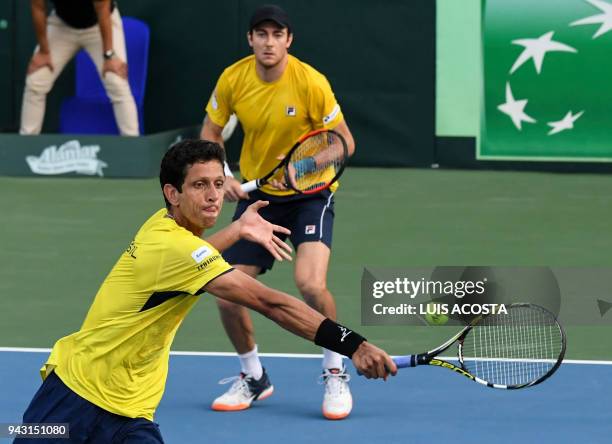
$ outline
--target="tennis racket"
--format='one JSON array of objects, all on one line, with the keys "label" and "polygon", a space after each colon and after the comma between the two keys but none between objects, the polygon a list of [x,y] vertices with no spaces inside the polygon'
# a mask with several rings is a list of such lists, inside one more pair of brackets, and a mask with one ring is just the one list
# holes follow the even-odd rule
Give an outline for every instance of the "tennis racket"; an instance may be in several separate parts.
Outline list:
[{"label": "tennis racket", "polygon": [[[440,346],[426,353],[396,357],[394,360],[398,368],[414,367],[420,365],[430,365],[446,368],[486,386],[501,389],[516,389],[529,387],[540,383],[548,378],[559,368],[566,350],[566,337],[563,329],[551,312],[537,305],[525,303],[506,305],[507,314],[495,313],[477,317],[461,331]],[[458,366],[437,356],[448,349],[457,344]]]},{"label": "tennis racket", "polygon": [[241,187],[243,191],[250,192],[276,180],[300,194],[314,194],[326,189],[338,180],[344,169],[349,156],[347,144],[344,138],[338,133],[332,130],[320,129],[308,133],[299,139],[275,168],[263,177],[243,183]]}]

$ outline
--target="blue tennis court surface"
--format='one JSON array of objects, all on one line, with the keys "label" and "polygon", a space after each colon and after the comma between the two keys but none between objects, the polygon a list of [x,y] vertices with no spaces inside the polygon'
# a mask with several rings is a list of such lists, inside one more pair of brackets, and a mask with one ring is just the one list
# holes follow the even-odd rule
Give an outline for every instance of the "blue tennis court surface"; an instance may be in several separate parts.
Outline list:
[{"label": "blue tennis court surface", "polygon": [[[452,441],[478,443],[554,442],[559,443],[610,443],[612,437],[612,365],[564,364],[551,379],[536,387],[524,390],[508,391],[488,389],[443,369],[427,367],[404,370],[387,382],[367,380],[354,375],[351,383],[355,406],[350,418],[342,421],[326,421],[320,413],[323,387],[316,384],[320,368],[320,359],[264,357],[263,361],[275,386],[275,394],[247,411],[227,413],[214,412],[209,409],[210,401],[228,386],[218,386],[217,380],[236,373],[238,364],[235,358],[222,356],[193,356],[173,355],[171,359],[170,372],[165,394],[156,417],[167,443],[227,443],[248,442],[252,444],[286,442],[293,444],[322,442],[341,443],[403,443]],[[0,422],[20,422],[21,415],[40,383],[38,369],[46,357],[47,353],[0,352]]]}]

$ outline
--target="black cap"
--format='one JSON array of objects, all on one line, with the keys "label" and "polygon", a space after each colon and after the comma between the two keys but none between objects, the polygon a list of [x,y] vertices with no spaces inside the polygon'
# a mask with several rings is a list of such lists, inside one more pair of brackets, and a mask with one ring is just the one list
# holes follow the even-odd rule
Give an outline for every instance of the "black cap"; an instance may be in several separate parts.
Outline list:
[{"label": "black cap", "polygon": [[265,21],[271,21],[276,23],[283,28],[288,28],[289,32],[291,32],[291,25],[289,17],[285,11],[277,5],[267,4],[268,5],[263,5],[256,9],[250,20],[250,32],[259,24]]}]

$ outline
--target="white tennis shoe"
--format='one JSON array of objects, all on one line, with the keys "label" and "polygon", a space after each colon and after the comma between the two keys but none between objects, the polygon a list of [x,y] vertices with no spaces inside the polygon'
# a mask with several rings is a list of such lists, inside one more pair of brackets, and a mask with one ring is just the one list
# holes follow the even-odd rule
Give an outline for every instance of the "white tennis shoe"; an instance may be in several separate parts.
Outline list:
[{"label": "white tennis shoe", "polygon": [[248,409],[251,405],[253,401],[262,400],[272,395],[274,388],[269,379],[267,374],[264,369],[263,375],[259,380],[255,380],[252,376],[242,373],[238,376],[223,379],[218,383],[223,384],[233,382],[229,389],[219,397],[214,400],[211,406],[213,410],[220,411],[236,411]]},{"label": "white tennis shoe", "polygon": [[342,369],[324,369],[320,379],[320,383],[325,385],[325,389],[322,408],[322,411],[325,418],[333,420],[337,420],[345,418],[349,415],[352,409],[352,397],[348,383],[350,379],[350,375],[346,371],[344,366]]}]

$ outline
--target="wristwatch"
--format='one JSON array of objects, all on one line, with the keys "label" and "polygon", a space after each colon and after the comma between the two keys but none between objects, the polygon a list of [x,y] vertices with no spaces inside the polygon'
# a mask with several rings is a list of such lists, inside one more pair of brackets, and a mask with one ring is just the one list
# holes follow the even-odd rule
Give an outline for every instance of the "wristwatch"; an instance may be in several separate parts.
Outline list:
[{"label": "wristwatch", "polygon": [[108,60],[112,59],[115,55],[115,51],[113,49],[109,49],[111,50],[104,51],[103,56],[105,60]]}]

